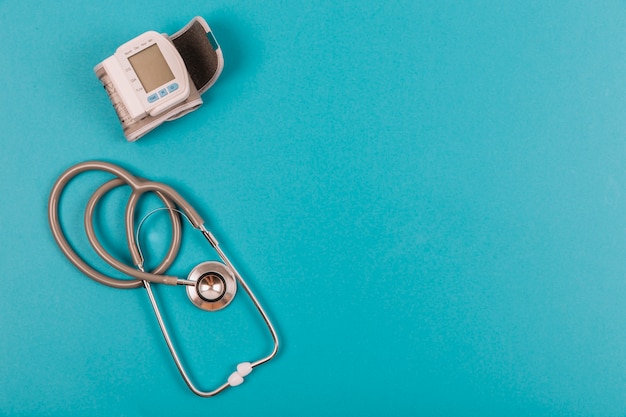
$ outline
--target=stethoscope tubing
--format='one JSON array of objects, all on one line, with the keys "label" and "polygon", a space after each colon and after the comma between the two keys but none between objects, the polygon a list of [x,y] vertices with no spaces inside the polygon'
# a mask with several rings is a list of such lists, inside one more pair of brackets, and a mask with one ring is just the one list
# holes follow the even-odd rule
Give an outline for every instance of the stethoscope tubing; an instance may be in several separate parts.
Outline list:
[{"label": "stethoscope tubing", "polygon": [[[137,288],[142,286],[142,280],[169,285],[177,285],[179,278],[171,276],[149,273],[131,267],[118,261],[107,253],[97,242],[94,234],[90,240],[96,251],[110,264],[135,280],[130,280],[114,278],[101,273],[83,260],[72,247],[65,237],[59,218],[59,205],[62,192],[71,179],[84,172],[91,171],[103,171],[113,174],[131,188],[133,195],[151,191],[176,203],[186,213],[194,227],[202,226],[204,222],[200,216],[177,192],[167,185],[150,181],[140,180],[122,168],[107,162],[97,161],[89,161],[75,165],[67,170],[58,178],[53,187],[49,198],[48,211],[49,224],[54,238],[61,250],[72,263],[82,272],[91,278],[105,285],[122,289]],[[134,221],[128,220],[128,216],[132,209],[127,209],[126,225]],[[96,194],[94,204],[102,194]],[[88,230],[92,230],[92,226],[87,226]],[[86,224],[92,222],[85,220]],[[130,249],[132,254],[134,249]]]}]

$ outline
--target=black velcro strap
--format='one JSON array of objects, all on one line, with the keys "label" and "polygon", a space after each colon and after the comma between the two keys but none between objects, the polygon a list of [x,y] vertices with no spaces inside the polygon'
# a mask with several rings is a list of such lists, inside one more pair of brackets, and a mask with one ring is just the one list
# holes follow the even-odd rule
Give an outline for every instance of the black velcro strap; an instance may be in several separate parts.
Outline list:
[{"label": "black velcro strap", "polygon": [[203,88],[212,81],[218,70],[218,64],[219,60],[216,51],[216,45],[212,44],[213,37],[211,33],[207,33],[200,22],[194,21],[188,29],[172,40],[176,48],[184,60],[187,70],[190,75],[192,80],[198,91],[203,91]]}]

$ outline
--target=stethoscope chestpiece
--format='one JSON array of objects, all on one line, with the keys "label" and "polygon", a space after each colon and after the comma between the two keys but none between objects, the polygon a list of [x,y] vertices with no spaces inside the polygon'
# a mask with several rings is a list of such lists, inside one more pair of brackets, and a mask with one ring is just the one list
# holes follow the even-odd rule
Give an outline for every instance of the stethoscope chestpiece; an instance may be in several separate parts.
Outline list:
[{"label": "stethoscope chestpiece", "polygon": [[202,309],[208,311],[217,311],[227,306],[232,300],[236,293],[237,287],[235,275],[225,264],[215,261],[209,261],[197,265],[190,273],[188,277],[189,281],[195,282],[194,286],[187,286],[187,294],[193,304]]}]

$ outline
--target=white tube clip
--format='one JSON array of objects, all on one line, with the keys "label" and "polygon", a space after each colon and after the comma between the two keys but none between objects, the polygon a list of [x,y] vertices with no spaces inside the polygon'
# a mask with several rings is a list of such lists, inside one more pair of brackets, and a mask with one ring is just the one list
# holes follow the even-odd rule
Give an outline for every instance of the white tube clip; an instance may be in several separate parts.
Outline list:
[{"label": "white tube clip", "polygon": [[248,375],[252,372],[252,366],[250,362],[244,362],[237,365],[237,370],[230,375],[228,379],[228,384],[233,387],[242,384],[244,381],[244,377]]}]

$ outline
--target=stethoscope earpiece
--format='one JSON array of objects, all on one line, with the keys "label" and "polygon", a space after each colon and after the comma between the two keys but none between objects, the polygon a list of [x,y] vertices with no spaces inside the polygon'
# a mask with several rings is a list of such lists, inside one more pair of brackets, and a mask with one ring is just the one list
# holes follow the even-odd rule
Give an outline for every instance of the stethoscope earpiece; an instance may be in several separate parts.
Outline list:
[{"label": "stethoscope earpiece", "polygon": [[222,263],[214,261],[209,261],[197,265],[190,273],[187,279],[196,284],[187,286],[187,294],[193,304],[202,309],[208,311],[217,311],[227,306],[233,299],[237,291],[236,279],[233,273],[227,266]]}]

